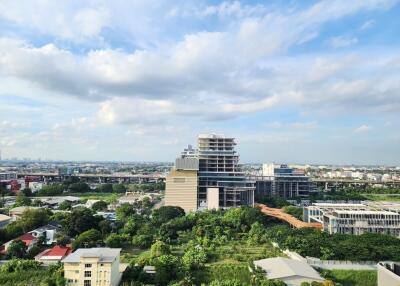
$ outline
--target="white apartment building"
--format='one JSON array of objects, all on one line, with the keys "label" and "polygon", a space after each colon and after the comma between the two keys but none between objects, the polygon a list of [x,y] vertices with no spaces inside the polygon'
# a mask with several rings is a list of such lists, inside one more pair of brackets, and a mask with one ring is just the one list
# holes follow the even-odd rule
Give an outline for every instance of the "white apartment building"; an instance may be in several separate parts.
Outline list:
[{"label": "white apartment building", "polygon": [[304,218],[306,222],[320,222],[323,226],[323,230],[331,234],[334,233],[350,234],[359,235],[365,233],[377,233],[393,235],[400,238],[400,212],[397,212],[396,209],[391,210],[386,204],[384,208],[378,204],[369,203],[368,205],[365,203],[358,204],[338,203],[315,203],[310,206],[304,208]]},{"label": "white apartment building", "polygon": [[65,276],[67,286],[115,286],[119,285],[122,275],[120,268],[120,253],[121,249],[113,248],[90,248],[86,249],[80,248],[62,260],[64,268],[64,278]]}]

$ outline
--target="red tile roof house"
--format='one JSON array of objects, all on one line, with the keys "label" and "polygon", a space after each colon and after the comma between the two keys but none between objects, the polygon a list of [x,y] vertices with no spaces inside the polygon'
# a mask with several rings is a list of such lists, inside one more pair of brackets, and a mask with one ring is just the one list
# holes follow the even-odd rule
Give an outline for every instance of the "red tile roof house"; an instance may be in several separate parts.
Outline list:
[{"label": "red tile roof house", "polygon": [[2,246],[0,249],[0,253],[5,254],[7,253],[8,248],[12,242],[16,240],[20,240],[24,242],[27,247],[28,250],[34,245],[37,243],[37,238],[35,237],[30,233],[26,233],[20,236],[15,239],[9,241],[2,245]]},{"label": "red tile roof house", "polygon": [[35,256],[35,260],[44,264],[44,265],[48,265],[59,262],[67,256],[73,251],[70,247],[59,246],[57,245],[50,249],[47,249]]}]

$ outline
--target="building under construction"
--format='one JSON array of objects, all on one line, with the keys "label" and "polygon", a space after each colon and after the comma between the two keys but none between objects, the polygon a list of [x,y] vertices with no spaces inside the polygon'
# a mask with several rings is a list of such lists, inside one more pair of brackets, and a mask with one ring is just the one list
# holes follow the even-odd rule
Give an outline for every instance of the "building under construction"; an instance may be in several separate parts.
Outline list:
[{"label": "building under construction", "polygon": [[236,144],[234,138],[213,134],[202,134],[198,136],[198,149],[194,149],[190,146],[183,151],[180,157],[176,159],[175,165],[166,179],[166,194],[165,201],[166,205],[171,205],[180,206],[187,211],[191,211],[201,209],[212,209],[225,208],[254,205],[254,198],[255,182],[250,180],[246,177],[239,164],[239,157],[235,149]]}]

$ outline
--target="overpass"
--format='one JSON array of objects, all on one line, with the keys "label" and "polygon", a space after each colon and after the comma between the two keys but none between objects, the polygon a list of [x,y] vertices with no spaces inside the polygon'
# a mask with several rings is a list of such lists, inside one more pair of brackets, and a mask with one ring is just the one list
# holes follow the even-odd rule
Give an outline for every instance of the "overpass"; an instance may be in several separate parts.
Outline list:
[{"label": "overpass", "polygon": [[256,204],[256,206],[260,208],[262,212],[263,213],[268,216],[274,217],[278,219],[286,222],[292,226],[292,227],[300,229],[301,228],[311,228],[322,229],[322,224],[318,223],[307,223],[296,218],[291,215],[286,213],[281,209],[267,207],[266,205],[262,204]]},{"label": "overpass", "polygon": [[364,188],[373,186],[377,186],[381,185],[387,187],[396,188],[400,188],[400,181],[393,181],[395,180],[387,181],[381,181],[352,179],[350,178],[312,178],[311,180],[319,187],[327,191],[334,189],[346,187],[360,187]]},{"label": "overpass", "polygon": [[41,181],[50,182],[61,182],[68,178],[73,177],[78,177],[81,181],[89,183],[141,183],[158,182],[165,181],[165,175],[161,174],[150,174],[152,175],[140,174],[117,173],[111,174],[70,174],[46,173],[43,172],[39,173],[17,173],[18,178],[35,177],[39,177]]}]

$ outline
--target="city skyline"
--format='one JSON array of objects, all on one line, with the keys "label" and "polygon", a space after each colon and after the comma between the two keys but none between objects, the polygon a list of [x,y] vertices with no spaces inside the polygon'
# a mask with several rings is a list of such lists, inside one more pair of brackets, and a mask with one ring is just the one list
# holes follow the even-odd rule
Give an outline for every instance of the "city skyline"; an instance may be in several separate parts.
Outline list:
[{"label": "city skyline", "polygon": [[2,158],[22,157],[85,161],[173,161],[177,153],[201,133],[223,134],[237,139],[241,162],[266,162],[330,164],[400,165],[400,134],[397,129],[400,118],[400,34],[399,1],[386,0],[366,1],[302,1],[286,3],[279,1],[169,1],[116,2],[60,1],[54,4],[37,1],[1,1],[0,6],[0,147]]}]

